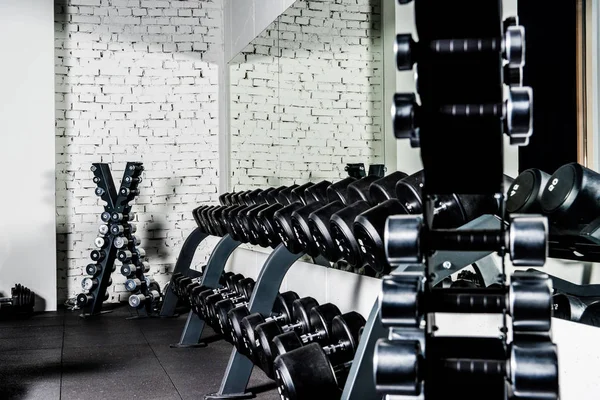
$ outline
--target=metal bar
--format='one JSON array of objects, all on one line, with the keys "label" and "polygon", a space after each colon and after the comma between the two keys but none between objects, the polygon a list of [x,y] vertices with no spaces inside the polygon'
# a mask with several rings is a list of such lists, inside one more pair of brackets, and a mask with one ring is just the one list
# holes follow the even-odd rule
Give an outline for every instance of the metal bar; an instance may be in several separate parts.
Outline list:
[{"label": "metal bar", "polygon": [[[173,274],[177,273],[181,273],[185,275],[188,275],[190,271],[190,267],[195,253],[199,245],[208,235],[203,232],[197,227],[186,239],[183,245],[173,271]],[[168,289],[165,295],[160,313],[160,317],[169,317],[174,315],[178,299],[173,291],[173,287],[171,283],[169,283]]]},{"label": "metal bar", "polygon": [[[260,272],[248,306],[250,313],[260,313],[267,316],[270,313],[282,282],[288,270],[305,253],[295,254],[291,254],[281,243],[268,257]],[[216,394],[210,395],[210,398],[218,398],[222,396],[229,398],[236,397],[249,396],[245,392],[253,367],[252,361],[238,353],[237,349],[234,348],[231,355],[219,390]]]},{"label": "metal bar", "polygon": [[[217,288],[220,278],[230,256],[233,252],[241,243],[235,240],[229,235],[225,235],[217,244],[212,252],[205,269],[202,285],[212,288]],[[195,315],[194,311],[191,311],[183,331],[178,346],[187,346],[199,344],[205,326],[205,322]]]}]

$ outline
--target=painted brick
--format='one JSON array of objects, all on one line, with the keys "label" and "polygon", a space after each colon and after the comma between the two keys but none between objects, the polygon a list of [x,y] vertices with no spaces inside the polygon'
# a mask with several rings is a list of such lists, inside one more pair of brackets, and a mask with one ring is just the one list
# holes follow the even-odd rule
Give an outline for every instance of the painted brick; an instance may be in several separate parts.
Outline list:
[{"label": "painted brick", "polygon": [[[140,195],[132,207],[138,214],[138,231],[152,267],[151,274],[162,286],[167,282],[184,239],[196,226],[190,212],[201,203],[214,203],[217,199],[218,139],[218,67],[207,60],[219,58],[205,53],[222,52],[220,24],[223,0],[65,0],[64,5],[55,7],[56,123],[56,178],[57,234],[60,302],[79,293],[84,266],[88,263],[102,207],[94,192],[90,167],[92,162],[110,162],[116,180],[120,180],[125,161],[142,160],[146,169]],[[111,301],[124,301],[128,295],[123,286],[124,279],[116,272],[113,277],[114,285],[109,290]],[[209,241],[196,252],[194,265],[204,264],[215,241]],[[174,51],[192,51],[192,47],[204,61],[195,61]],[[174,43],[173,35],[182,42]]]}]

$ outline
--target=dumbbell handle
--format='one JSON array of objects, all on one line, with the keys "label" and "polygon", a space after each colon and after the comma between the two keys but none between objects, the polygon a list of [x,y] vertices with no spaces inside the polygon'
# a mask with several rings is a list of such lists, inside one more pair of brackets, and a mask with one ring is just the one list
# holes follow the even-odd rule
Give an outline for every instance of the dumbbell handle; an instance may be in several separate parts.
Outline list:
[{"label": "dumbbell handle", "polygon": [[0,297],[0,303],[11,303],[13,302],[13,298],[11,297]]},{"label": "dumbbell handle", "polygon": [[497,230],[449,230],[437,229],[428,231],[426,237],[426,242],[428,249],[433,250],[458,251],[497,251],[503,247],[507,247],[508,241],[508,233]]},{"label": "dumbbell handle", "polygon": [[281,326],[281,328],[284,333],[287,332],[294,331],[297,329],[301,329],[303,326],[302,322],[295,322],[297,323],[285,325]]},{"label": "dumbbell handle", "polygon": [[344,351],[348,348],[346,342],[341,342],[339,343],[333,344],[325,346],[322,347],[324,352],[329,356],[329,355]]},{"label": "dumbbell handle", "polygon": [[300,340],[301,339],[303,344],[306,344],[313,341],[318,340],[325,339],[327,335],[326,331],[321,330],[316,332],[308,333],[305,334],[300,336]]},{"label": "dumbbell handle", "polygon": [[474,359],[451,358],[443,360],[443,369],[459,373],[466,373],[472,375],[491,375],[506,376],[509,369],[508,364],[506,360],[496,360]]},{"label": "dumbbell handle", "polygon": [[264,322],[270,322],[272,321],[277,322],[285,320],[286,317],[282,314],[278,314],[280,315],[269,316],[271,317],[266,317]]},{"label": "dumbbell handle", "polygon": [[435,312],[458,313],[462,312],[479,313],[500,313],[507,309],[508,301],[508,289],[504,287],[499,288],[458,288],[432,289],[426,298],[424,305],[427,312]]}]

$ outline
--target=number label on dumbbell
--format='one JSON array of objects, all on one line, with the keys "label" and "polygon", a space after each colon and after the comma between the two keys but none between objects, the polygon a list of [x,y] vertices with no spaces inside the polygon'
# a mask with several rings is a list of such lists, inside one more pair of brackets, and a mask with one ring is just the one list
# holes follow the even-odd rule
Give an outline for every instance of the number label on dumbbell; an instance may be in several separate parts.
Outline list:
[{"label": "number label on dumbbell", "polygon": [[515,184],[512,189],[509,195],[509,197],[515,195],[517,192],[519,188],[519,184]]},{"label": "number label on dumbbell", "polygon": [[551,183],[548,187],[548,191],[552,192],[555,188],[559,182],[559,180],[558,178],[554,178]]}]

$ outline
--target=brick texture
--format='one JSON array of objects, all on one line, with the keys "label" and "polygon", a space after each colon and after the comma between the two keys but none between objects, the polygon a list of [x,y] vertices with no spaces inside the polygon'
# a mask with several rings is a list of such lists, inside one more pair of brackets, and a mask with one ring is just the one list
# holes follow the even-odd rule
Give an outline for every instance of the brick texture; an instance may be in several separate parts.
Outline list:
[{"label": "brick texture", "polygon": [[336,180],[346,175],[344,165],[352,162],[383,163],[382,62],[381,13],[379,0],[298,0],[248,46],[230,63],[231,123],[231,164],[233,189],[238,190],[268,185],[287,184],[324,179]]},{"label": "brick texture", "polygon": [[[80,282],[85,273],[83,267],[88,263],[102,208],[93,190],[92,174],[89,169],[93,162],[110,162],[115,180],[120,181],[126,161],[143,161],[146,171],[133,209],[137,214],[138,231],[152,267],[151,274],[162,286],[168,278],[184,239],[195,226],[190,212],[199,204],[216,201],[218,180],[218,74],[217,61],[222,50],[222,0],[149,1],[143,0],[66,0],[55,3],[56,143],[56,186],[59,302],[81,292]],[[125,278],[115,271],[110,292],[112,302],[127,298],[123,283]],[[203,263],[214,240],[197,252],[195,264]]]}]

